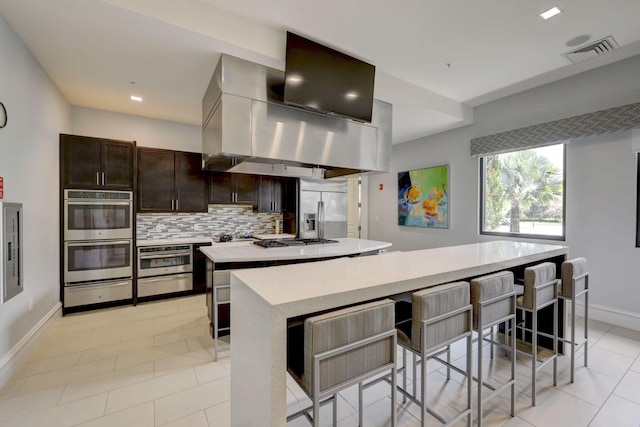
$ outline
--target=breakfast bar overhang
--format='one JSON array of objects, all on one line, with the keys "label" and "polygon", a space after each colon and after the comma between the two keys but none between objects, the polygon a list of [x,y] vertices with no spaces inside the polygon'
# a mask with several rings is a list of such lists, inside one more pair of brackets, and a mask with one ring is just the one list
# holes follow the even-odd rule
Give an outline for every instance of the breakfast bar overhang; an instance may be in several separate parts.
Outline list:
[{"label": "breakfast bar overhang", "polygon": [[231,286],[233,337],[231,364],[231,423],[235,426],[284,426],[286,422],[286,352],[287,320],[327,310],[413,291],[440,284],[467,279],[507,269],[518,272],[528,266],[547,261],[556,263],[558,275],[560,263],[567,258],[568,250],[566,246],[507,241],[489,242],[404,252],[393,252],[375,256],[337,259],[312,263],[233,271],[231,275]]}]

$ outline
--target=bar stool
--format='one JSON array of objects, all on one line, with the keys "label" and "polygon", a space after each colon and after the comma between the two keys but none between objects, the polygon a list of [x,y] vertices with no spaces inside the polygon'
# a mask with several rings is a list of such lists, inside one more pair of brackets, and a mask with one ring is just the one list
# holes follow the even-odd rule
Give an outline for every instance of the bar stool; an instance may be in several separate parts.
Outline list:
[{"label": "bar stool", "polygon": [[[296,348],[289,351],[289,357],[303,357],[303,372],[295,371],[289,362],[289,372],[312,400],[312,405],[288,416],[287,422],[304,415],[315,426],[319,426],[320,418],[319,413],[321,405],[333,400],[333,426],[337,425],[337,392],[358,383],[359,388],[359,425],[363,426],[363,413],[362,390],[386,378],[380,374],[390,371],[391,377],[391,426],[395,426],[396,386],[396,332],[394,324],[395,304],[393,300],[387,299],[360,305],[323,314],[305,319],[303,345],[292,343]],[[379,377],[365,384],[362,382],[373,377]]]},{"label": "bar stool", "polygon": [[[518,330],[531,333],[531,353],[519,351],[518,352],[532,358],[532,369],[531,373],[532,385],[532,405],[536,406],[536,388],[537,372],[552,361],[553,365],[553,385],[557,386],[557,352],[558,330],[558,309],[556,267],[554,263],[547,262],[531,267],[526,267],[524,274],[524,295],[517,300],[517,309],[531,314],[531,328],[526,327],[525,321],[515,326]],[[553,335],[541,332],[538,327],[538,312],[549,305],[553,305]],[[552,339],[553,354],[547,360],[539,361],[538,354],[538,335],[545,336]]]},{"label": "bar stool", "polygon": [[[511,416],[515,416],[515,370],[516,364],[515,357],[516,351],[514,338],[510,337],[509,330],[514,330],[516,315],[516,298],[513,273],[508,271],[504,271],[473,279],[470,284],[471,292],[471,301],[473,308],[473,328],[478,334],[478,366],[477,381],[478,385],[477,404],[477,421],[478,427],[482,427],[483,413],[483,407],[486,402],[507,388],[511,387]],[[485,341],[491,342],[491,355],[493,359],[493,346],[499,346],[507,350],[510,356],[511,368],[510,378],[496,387],[485,382],[483,370],[483,345]],[[505,343],[496,341],[493,336],[493,327],[505,323]],[[487,396],[484,391],[485,387],[492,391]],[[485,332],[489,328],[489,333]]]},{"label": "bar stool", "polygon": [[[470,303],[469,282],[457,282],[448,284],[431,287],[412,294],[411,310],[412,314],[410,322],[397,322],[398,342],[403,350],[403,387],[398,389],[402,392],[405,402],[407,397],[421,408],[421,425],[425,426],[427,412],[447,426],[467,416],[467,426],[471,427],[472,351],[472,331],[471,327],[472,309]],[[448,421],[427,406],[427,359],[435,360],[447,366],[447,380],[450,376],[450,368],[455,370],[467,378],[467,406]],[[461,339],[467,339],[466,369],[462,370],[450,363],[449,345]],[[414,391],[410,394],[406,389],[407,378],[406,359],[406,350],[410,350],[414,356]],[[421,366],[421,394],[419,399],[416,395],[416,360],[415,355],[419,355]],[[446,361],[437,356],[447,353]],[[410,304],[407,302],[398,302],[402,305]]]},{"label": "bar stool", "polygon": [[[587,366],[588,340],[588,272],[586,258],[575,258],[570,260],[563,262],[561,269],[561,288],[559,297],[565,301],[569,300],[571,303],[571,339],[561,338],[560,340],[567,344],[571,344],[571,351],[570,382],[574,383],[575,361],[575,356],[577,351],[584,345],[584,366]],[[575,331],[576,315],[576,300],[584,295],[584,339],[576,343]]]}]

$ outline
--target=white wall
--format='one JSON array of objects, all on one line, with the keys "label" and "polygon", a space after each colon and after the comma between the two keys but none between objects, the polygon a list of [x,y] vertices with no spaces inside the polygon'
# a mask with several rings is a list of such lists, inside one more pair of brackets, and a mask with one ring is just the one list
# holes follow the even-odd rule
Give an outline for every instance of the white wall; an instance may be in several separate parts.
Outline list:
[{"label": "white wall", "polygon": [[[479,181],[478,160],[470,156],[470,138],[640,101],[640,55],[616,63],[477,107],[474,112],[475,124],[393,147],[393,173],[371,176],[369,191],[369,238],[390,241],[396,250],[408,250],[491,240],[496,238],[478,235],[478,195]],[[631,151],[631,132],[620,132],[615,134],[578,140],[569,144],[567,152],[566,215],[567,238],[563,243],[570,247],[570,256],[586,256],[590,266],[591,304],[593,317],[640,330],[640,248],[635,248],[635,210],[636,170],[635,157]],[[397,172],[441,164],[450,164],[450,191],[451,225],[449,230],[423,229],[397,226]],[[384,190],[378,190],[378,183],[384,184]],[[545,243],[560,243],[556,241],[538,241]]]},{"label": "white wall", "polygon": [[73,129],[70,133],[77,135],[97,137],[130,141],[135,140],[140,147],[149,147],[191,152],[202,152],[202,139],[201,126],[156,119],[74,106],[72,110]]},{"label": "white wall", "polygon": [[[0,15],[0,99],[8,110],[8,125],[0,131],[0,174],[4,179],[6,201],[23,202],[24,226],[23,252],[24,260],[24,289],[22,293],[0,306],[0,386],[11,351],[59,302],[59,195],[58,191],[59,173],[58,161],[59,155],[58,141],[60,132],[70,131],[71,108],[64,98],[4,19]],[[34,309],[29,310],[30,301]]]}]

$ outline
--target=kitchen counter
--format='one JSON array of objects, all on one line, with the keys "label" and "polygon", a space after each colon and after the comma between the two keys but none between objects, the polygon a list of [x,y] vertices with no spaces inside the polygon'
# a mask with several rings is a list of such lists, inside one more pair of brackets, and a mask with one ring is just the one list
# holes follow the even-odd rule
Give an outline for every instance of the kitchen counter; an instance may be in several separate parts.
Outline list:
[{"label": "kitchen counter", "polygon": [[286,339],[287,319],[420,289],[431,286],[479,276],[507,269],[518,269],[528,265],[548,260],[559,263],[566,258],[569,249],[565,246],[521,242],[497,241],[476,244],[402,252],[395,252],[369,257],[342,258],[311,263],[254,269],[237,270],[231,273],[231,297],[235,306],[240,306],[243,310],[232,310],[233,339],[231,363],[231,425],[272,426],[285,426],[286,412]]},{"label": "kitchen counter", "polygon": [[338,243],[332,243],[298,246],[271,248],[263,248],[248,241],[221,243],[215,243],[209,247],[204,247],[200,249],[208,258],[216,263],[267,261],[297,260],[346,256],[376,251],[390,247],[391,243],[351,238],[337,238]]}]

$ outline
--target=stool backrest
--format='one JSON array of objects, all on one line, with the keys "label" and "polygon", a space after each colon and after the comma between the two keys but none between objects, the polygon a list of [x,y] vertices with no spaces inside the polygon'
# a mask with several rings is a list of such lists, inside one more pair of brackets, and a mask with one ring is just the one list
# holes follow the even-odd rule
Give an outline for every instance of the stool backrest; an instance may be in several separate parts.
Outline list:
[{"label": "stool backrest", "polygon": [[[427,288],[412,294],[412,318],[411,345],[414,350],[421,351],[422,329],[423,320],[428,320],[470,305],[470,294],[469,283],[463,281]],[[427,326],[426,332],[427,336],[426,349],[435,348],[440,344],[469,331],[468,322],[469,312],[462,312]]]},{"label": "stool backrest", "polygon": [[514,292],[514,277],[512,272],[508,271],[503,271],[474,279],[471,282],[471,300],[473,307],[473,323],[474,329],[478,329],[478,315],[481,303],[498,298],[495,302],[483,304],[482,321],[484,325],[489,325],[497,320],[514,313],[513,303],[510,298],[500,299],[497,297]]},{"label": "stool backrest", "polygon": [[585,258],[579,257],[581,258],[576,258],[563,262],[561,269],[562,289],[562,296],[569,298],[572,298],[574,294],[578,294],[588,287],[587,280],[588,272],[587,263]]},{"label": "stool backrest", "polygon": [[[347,308],[305,319],[304,356],[304,373],[301,381],[304,388],[311,394],[314,389],[314,358],[322,354],[339,348],[386,332],[395,332],[395,304],[392,299],[383,300]],[[384,339],[347,351],[337,351],[336,354],[320,361],[319,384],[320,392],[348,381],[391,362],[395,360],[395,349],[393,345],[394,340],[389,336]]]},{"label": "stool backrest", "polygon": [[[524,290],[523,307],[534,310],[558,297],[557,294],[556,264],[549,262],[545,262],[535,266],[527,267],[524,274]],[[534,293],[536,300],[534,307]]]}]

